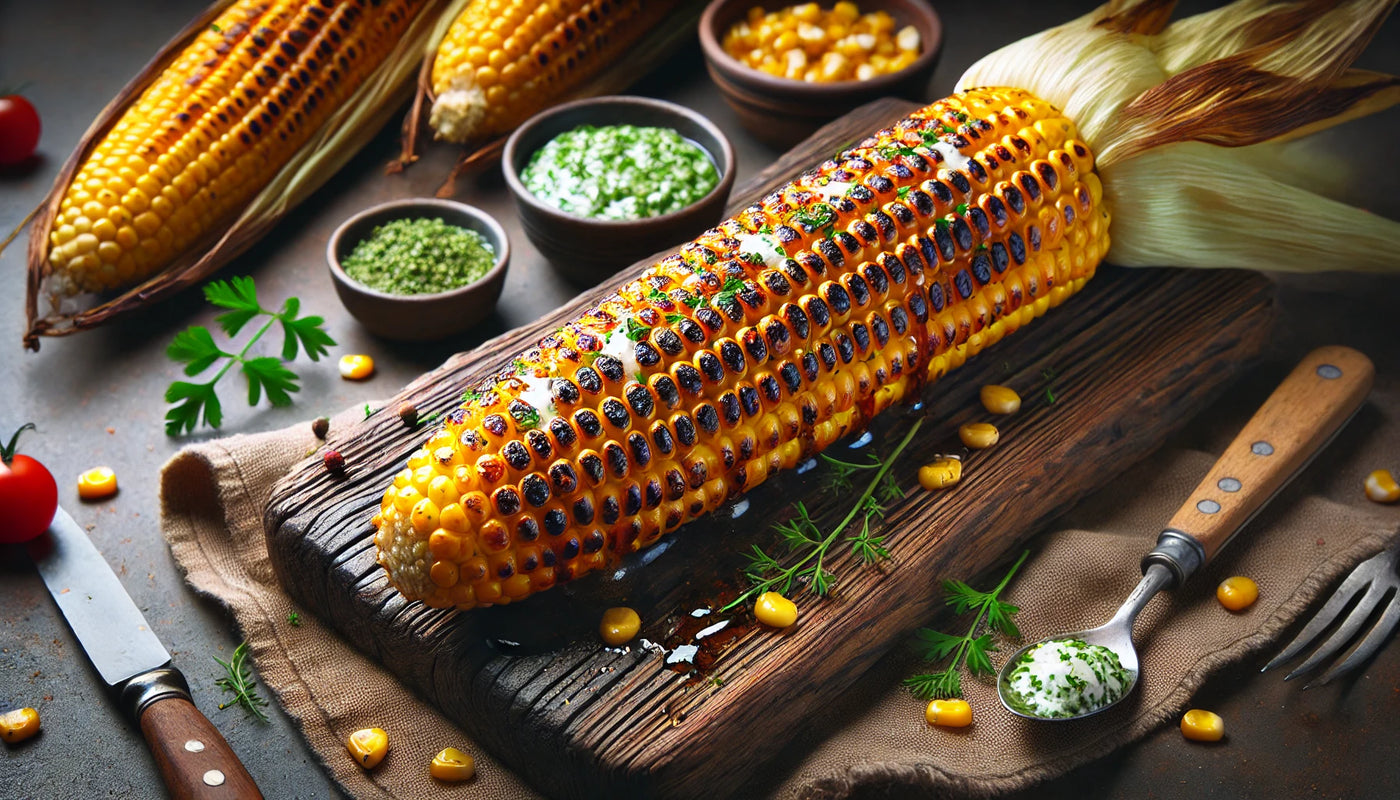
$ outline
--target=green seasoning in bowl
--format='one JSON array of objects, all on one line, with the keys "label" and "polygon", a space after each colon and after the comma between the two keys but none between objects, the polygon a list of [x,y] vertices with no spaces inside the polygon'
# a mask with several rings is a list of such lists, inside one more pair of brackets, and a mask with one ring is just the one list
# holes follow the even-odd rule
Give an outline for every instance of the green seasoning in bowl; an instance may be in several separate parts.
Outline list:
[{"label": "green seasoning in bowl", "polygon": [[706,196],[719,182],[718,172],[707,153],[672,129],[626,125],[599,127],[584,125],[556,136],[533,154],[521,177],[526,188],[539,200],[569,214],[591,218],[621,220],[635,220],[677,212]]},{"label": "green seasoning in bowl", "polygon": [[396,295],[434,294],[459,288],[482,278],[495,265],[496,255],[490,243],[476,231],[448,224],[439,218],[396,219],[375,227],[370,236],[358,244],[342,264],[343,271],[353,280],[370,289]]}]

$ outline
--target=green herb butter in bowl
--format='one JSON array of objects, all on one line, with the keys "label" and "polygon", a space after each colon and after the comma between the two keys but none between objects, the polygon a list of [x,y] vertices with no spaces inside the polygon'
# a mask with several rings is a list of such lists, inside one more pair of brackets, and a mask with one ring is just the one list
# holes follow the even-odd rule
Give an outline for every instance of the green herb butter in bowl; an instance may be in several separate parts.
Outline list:
[{"label": "green herb butter in bowl", "polygon": [[350,218],[333,233],[327,247],[327,261],[339,298],[353,316],[371,332],[384,338],[402,341],[427,341],[460,333],[491,315],[503,287],[509,258],[509,243],[503,227],[482,210],[459,202],[435,199],[407,199],[376,205]]},{"label": "green herb butter in bowl", "polygon": [[732,145],[712,122],[688,108],[649,98],[617,96],[593,98],[555,106],[528,120],[510,136],[503,152],[502,167],[529,241],[563,274],[579,283],[594,284],[636,261],[686,241],[720,221],[735,176]]}]

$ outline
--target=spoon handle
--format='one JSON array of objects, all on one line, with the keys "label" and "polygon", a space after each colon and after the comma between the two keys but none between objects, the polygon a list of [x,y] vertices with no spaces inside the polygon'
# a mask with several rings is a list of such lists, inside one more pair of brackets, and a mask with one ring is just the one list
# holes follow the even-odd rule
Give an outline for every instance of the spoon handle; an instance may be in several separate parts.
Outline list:
[{"label": "spoon handle", "polygon": [[1311,351],[1259,408],[1170,521],[1156,549],[1144,559],[1144,569],[1151,563],[1163,563],[1174,571],[1179,583],[1212,557],[1332,438],[1363,403],[1373,381],[1374,368],[1368,357],[1348,347],[1328,346]]}]

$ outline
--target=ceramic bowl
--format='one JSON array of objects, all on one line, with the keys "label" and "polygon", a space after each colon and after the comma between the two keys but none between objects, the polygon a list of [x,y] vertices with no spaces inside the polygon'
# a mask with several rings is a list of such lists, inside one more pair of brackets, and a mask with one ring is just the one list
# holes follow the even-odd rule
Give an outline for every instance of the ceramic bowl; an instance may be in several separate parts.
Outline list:
[{"label": "ceramic bowl", "polygon": [[[819,83],[777,77],[747,66],[727,54],[720,44],[731,25],[743,19],[755,0],[713,0],[704,11],[699,24],[700,39],[709,73],[742,125],[759,140],[784,148],[804,139],[826,123],[866,103],[891,95],[927,103],[926,89],[942,49],[942,22],[929,4],[921,0],[863,0],[858,4],[862,14],[882,10],[894,17],[897,30],[912,24],[920,33],[922,49],[917,59],[905,69],[867,79]],[[776,3],[763,7],[772,10],[783,4]]]},{"label": "ceramic bowl", "polygon": [[[482,209],[450,200],[427,198],[412,198],[386,202],[366,209],[349,218],[333,232],[327,246],[326,259],[338,296],[350,314],[375,335],[395,341],[426,341],[440,339],[463,332],[492,314],[503,287],[510,255],[509,241],[503,227]],[[370,236],[375,227],[402,218],[440,218],[448,224],[476,231],[490,244],[497,257],[494,265],[482,278],[463,286],[439,293],[410,295],[391,294],[372,289],[357,282],[347,275],[341,265],[359,243]]]},{"label": "ceramic bowl", "polygon": [[[690,239],[716,224],[721,218],[734,181],[735,163],[732,145],[716,125],[695,111],[669,102],[640,97],[609,96],[569,102],[544,111],[522,124],[508,139],[502,155],[502,169],[516,203],[523,228],[531,242],[565,277],[584,285],[593,285],[643,258]],[[671,128],[707,152],[719,172],[719,182],[709,193],[691,205],[669,214],[636,220],[595,219],[567,213],[536,198],[524,185],[520,175],[534,153],[557,135],[583,125],[604,126],[621,124]]]}]

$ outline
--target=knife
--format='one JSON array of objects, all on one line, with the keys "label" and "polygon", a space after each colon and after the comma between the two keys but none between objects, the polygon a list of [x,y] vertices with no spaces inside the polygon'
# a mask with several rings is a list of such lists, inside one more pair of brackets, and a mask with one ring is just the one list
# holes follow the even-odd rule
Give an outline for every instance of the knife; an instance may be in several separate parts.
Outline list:
[{"label": "knife", "polygon": [[48,589],[79,642],[123,711],[139,726],[172,797],[176,800],[263,800],[254,781],[216,728],[192,703],[185,676],[170,664],[171,658],[100,553],[77,523],[60,507],[47,532],[29,543],[28,551]]}]

